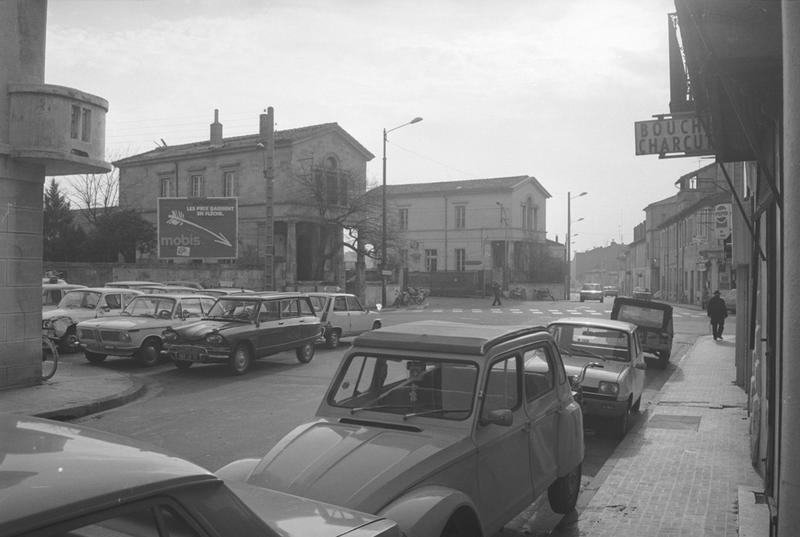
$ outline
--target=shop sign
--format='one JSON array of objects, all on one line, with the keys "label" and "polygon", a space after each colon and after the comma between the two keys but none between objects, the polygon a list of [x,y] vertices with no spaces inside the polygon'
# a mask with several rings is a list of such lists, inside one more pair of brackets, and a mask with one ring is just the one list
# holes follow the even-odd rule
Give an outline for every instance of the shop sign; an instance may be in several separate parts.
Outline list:
[{"label": "shop sign", "polygon": [[725,239],[731,232],[731,216],[732,204],[717,204],[714,209],[714,215],[713,222],[715,237],[718,239]]},{"label": "shop sign", "polygon": [[663,157],[710,155],[714,154],[710,138],[704,130],[701,122],[697,116],[691,115],[682,115],[652,120],[635,122],[635,155],[644,155],[657,154]]},{"label": "shop sign", "polygon": [[159,259],[202,258],[236,258],[238,241],[238,198],[231,197],[217,198],[157,198],[157,223],[158,255]]}]

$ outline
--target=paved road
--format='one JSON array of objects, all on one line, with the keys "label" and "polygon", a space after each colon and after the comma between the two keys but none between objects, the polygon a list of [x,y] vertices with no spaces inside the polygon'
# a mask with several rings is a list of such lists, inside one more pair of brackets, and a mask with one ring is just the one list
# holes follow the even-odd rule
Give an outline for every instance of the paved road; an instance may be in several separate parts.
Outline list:
[{"label": "paved road", "polygon": [[[239,458],[261,456],[295,426],[312,417],[344,350],[320,349],[310,364],[298,364],[293,352],[282,353],[255,363],[251,372],[241,377],[230,376],[224,366],[196,366],[186,370],[178,370],[168,363],[148,369],[139,369],[131,360],[110,358],[100,366],[135,374],[145,381],[148,390],[144,397],[126,406],[79,420],[98,428],[151,442],[169,449],[212,470]],[[434,319],[492,324],[544,324],[560,316],[588,316],[609,317],[610,304],[550,303],[517,303],[505,303],[501,308],[453,306],[384,311],[382,316],[385,326],[412,320]],[[684,352],[699,334],[705,333],[707,326],[703,312],[679,309],[675,311],[676,337],[672,361],[667,370],[648,369],[642,407],[645,413],[649,402],[675,368]],[[506,528],[504,535],[550,535],[562,517],[551,512],[545,499],[531,506]],[[591,491],[591,482],[616,447],[618,441],[588,428],[586,432],[586,456],[583,486],[585,491]],[[66,355],[67,360],[86,363],[81,354]]]}]

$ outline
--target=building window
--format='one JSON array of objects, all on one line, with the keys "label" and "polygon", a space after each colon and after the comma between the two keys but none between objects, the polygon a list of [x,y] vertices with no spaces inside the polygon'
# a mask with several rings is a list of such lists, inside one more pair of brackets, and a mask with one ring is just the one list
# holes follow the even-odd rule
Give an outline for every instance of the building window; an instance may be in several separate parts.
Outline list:
[{"label": "building window", "polygon": [[191,175],[191,180],[190,197],[204,197],[203,179],[203,175]]},{"label": "building window", "polygon": [[223,173],[223,177],[222,194],[225,197],[233,197],[237,195],[236,188],[236,177],[234,171],[227,171]]},{"label": "building window", "polygon": [[169,198],[175,196],[174,183],[172,177],[163,177],[160,181],[161,185],[160,194],[161,197]]},{"label": "building window", "polygon": [[437,272],[437,261],[438,257],[436,249],[425,249],[425,267],[427,272]]},{"label": "building window", "polygon": [[532,209],[532,220],[531,225],[529,229],[534,230],[538,230],[538,207],[534,206]]},{"label": "building window", "polygon": [[455,249],[455,270],[461,272],[465,271],[466,261],[466,249]]},{"label": "building window", "polygon": [[688,179],[688,181],[687,186],[688,190],[697,190],[698,188],[698,176],[694,176]]},{"label": "building window", "polygon": [[400,230],[408,230],[408,208],[403,208],[399,210],[399,226]]},{"label": "building window", "polygon": [[455,229],[465,229],[466,225],[466,206],[460,205],[455,206],[455,211],[454,215],[455,219]]},{"label": "building window", "polygon": [[72,139],[79,139],[85,142],[89,142],[91,138],[91,110],[87,108],[83,108],[76,105],[72,105],[71,110],[71,124],[70,133]]}]

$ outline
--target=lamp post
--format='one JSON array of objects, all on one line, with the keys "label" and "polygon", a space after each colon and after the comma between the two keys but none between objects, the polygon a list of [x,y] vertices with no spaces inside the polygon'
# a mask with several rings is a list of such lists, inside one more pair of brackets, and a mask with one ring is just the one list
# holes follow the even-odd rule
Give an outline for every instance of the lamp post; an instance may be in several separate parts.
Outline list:
[{"label": "lamp post", "polygon": [[508,242],[509,224],[504,205],[500,202],[496,200],[496,204],[499,208],[500,212],[500,222],[504,227],[504,238],[503,261],[502,265],[503,273],[503,286],[508,287],[508,260],[509,256],[508,247],[509,247]]},{"label": "lamp post", "polygon": [[584,191],[579,194],[572,196],[570,192],[568,192],[567,207],[567,230],[565,243],[567,260],[566,261],[566,277],[565,298],[568,302],[570,299],[571,277],[571,247],[570,243],[571,239],[571,200],[580,197],[584,196],[588,193]]},{"label": "lamp post", "polygon": [[382,169],[382,226],[381,249],[381,260],[380,267],[381,271],[382,289],[381,295],[382,305],[386,307],[386,277],[384,274],[387,258],[387,213],[386,190],[386,154],[387,134],[402,127],[422,121],[422,117],[414,117],[411,121],[390,129],[383,129],[383,146]]}]

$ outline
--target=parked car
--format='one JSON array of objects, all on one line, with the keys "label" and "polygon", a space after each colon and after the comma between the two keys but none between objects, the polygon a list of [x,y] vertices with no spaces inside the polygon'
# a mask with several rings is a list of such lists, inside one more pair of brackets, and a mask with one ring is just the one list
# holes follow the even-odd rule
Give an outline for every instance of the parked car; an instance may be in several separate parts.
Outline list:
[{"label": "parked car", "polygon": [[165,330],[162,335],[165,353],[169,355],[178,368],[185,369],[196,363],[226,363],[234,374],[243,374],[251,367],[253,360],[284,351],[294,349],[298,360],[302,363],[310,362],[315,352],[315,341],[321,336],[322,328],[308,296],[300,293],[253,294],[226,295],[219,297],[210,311],[202,320]]},{"label": "parked car", "polygon": [[347,507],[396,521],[407,537],[451,535],[493,535],[540,496],[547,493],[552,510],[563,514],[573,509],[579,492],[584,451],[582,416],[552,337],[543,327],[513,327],[428,321],[400,324],[362,333],[345,353],[313,420],[296,428],[276,444],[263,459],[235,460],[217,473],[228,481],[239,481],[323,501],[334,500]]},{"label": "parked car", "polygon": [[313,292],[308,294],[324,329],[324,333],[321,340],[331,349],[338,347],[342,337],[356,336],[366,331],[380,328],[382,323],[377,311],[371,311],[364,307],[355,295],[344,293],[319,293]]},{"label": "parked car", "polygon": [[553,335],[563,358],[565,368],[569,375],[579,375],[586,364],[594,364],[586,371],[582,386],[583,415],[610,419],[610,432],[622,438],[628,430],[630,415],[639,411],[643,389],[646,365],[637,327],[633,324],[620,321],[577,317],[560,319],[549,324],[548,329]]},{"label": "parked car", "polygon": [[617,286],[603,286],[603,296],[606,297],[617,297],[619,293],[619,290]]},{"label": "parked car", "polygon": [[643,300],[624,297],[617,297],[613,304],[610,319],[625,321],[637,325],[641,344],[644,351],[658,356],[657,366],[663,369],[667,366],[671,353],[674,334],[672,308],[669,304],[653,300]]},{"label": "parked car", "polygon": [[145,281],[113,281],[111,282],[106,282],[103,286],[107,287],[137,289],[141,287],[145,287],[155,285],[161,285],[161,282]]},{"label": "parked car", "polygon": [[648,288],[636,287],[632,290],[632,297],[636,299],[648,300],[654,298],[651,292]]},{"label": "parked car", "polygon": [[55,309],[63,297],[66,292],[74,289],[85,288],[85,285],[65,283],[62,279],[61,283],[42,283],[42,306],[44,311]]},{"label": "parked car", "polygon": [[80,346],[84,351],[85,358],[92,363],[99,363],[105,360],[108,355],[134,357],[140,365],[148,367],[158,363],[163,345],[161,337],[163,331],[170,327],[180,326],[199,319],[209,312],[215,301],[214,297],[195,294],[146,294],[132,298],[119,317],[94,319],[83,321],[77,324],[77,332]]},{"label": "parked car", "polygon": [[189,287],[200,290],[204,290],[204,286],[197,282],[188,280],[168,280],[168,281],[161,282],[165,285],[172,286],[185,287]]},{"label": "parked car", "polygon": [[153,284],[149,285],[143,285],[135,288],[147,294],[172,294],[176,293],[187,294],[206,294],[203,290],[192,287],[181,286],[160,284]]},{"label": "parked car", "polygon": [[203,290],[203,294],[215,296],[219,296],[237,293],[255,293],[255,291],[253,290],[242,288],[209,288]]},{"label": "parked car", "polygon": [[39,536],[167,536],[234,536],[239,537],[322,536],[399,537],[399,529],[393,521],[341,507],[242,484],[228,484],[203,468],[156,447],[78,425],[9,414],[0,414],[0,436],[3,448],[0,458],[0,534],[6,537]]},{"label": "parked car", "polygon": [[135,289],[86,287],[69,291],[65,294],[56,308],[42,313],[42,325],[43,335],[48,337],[64,352],[73,352],[80,349],[76,327],[79,322],[97,317],[117,316],[133,297],[143,294]]},{"label": "parked car", "polygon": [[595,283],[586,283],[582,285],[580,292],[580,301],[583,302],[587,300],[597,300],[604,303],[604,297],[603,290],[601,284]]}]

